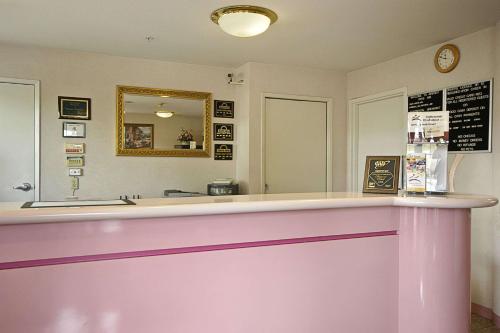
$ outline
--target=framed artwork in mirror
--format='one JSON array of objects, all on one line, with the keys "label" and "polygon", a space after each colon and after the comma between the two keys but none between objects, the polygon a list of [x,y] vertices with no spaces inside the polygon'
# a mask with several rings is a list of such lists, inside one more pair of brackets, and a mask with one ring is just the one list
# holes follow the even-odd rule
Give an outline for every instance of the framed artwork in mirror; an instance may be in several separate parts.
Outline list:
[{"label": "framed artwork in mirror", "polygon": [[129,124],[124,124],[125,128],[125,149],[154,149],[154,124]]},{"label": "framed artwork in mirror", "polygon": [[154,88],[125,86],[117,86],[116,149],[116,154],[122,156],[155,156],[178,157],[210,157],[211,143],[211,134],[212,126],[210,109],[212,104],[211,93]]},{"label": "framed artwork in mirror", "polygon": [[68,119],[91,120],[91,99],[89,98],[71,97],[59,96],[58,99],[59,115],[59,119]]}]

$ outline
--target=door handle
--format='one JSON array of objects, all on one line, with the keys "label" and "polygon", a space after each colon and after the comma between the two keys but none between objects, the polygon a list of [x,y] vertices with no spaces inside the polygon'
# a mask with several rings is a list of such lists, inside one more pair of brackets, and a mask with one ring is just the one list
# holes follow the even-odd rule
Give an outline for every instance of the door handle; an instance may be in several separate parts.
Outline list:
[{"label": "door handle", "polygon": [[14,186],[13,185],[13,189],[18,190],[24,191],[26,192],[31,190],[32,189],[32,185],[29,183],[23,183],[22,185]]}]

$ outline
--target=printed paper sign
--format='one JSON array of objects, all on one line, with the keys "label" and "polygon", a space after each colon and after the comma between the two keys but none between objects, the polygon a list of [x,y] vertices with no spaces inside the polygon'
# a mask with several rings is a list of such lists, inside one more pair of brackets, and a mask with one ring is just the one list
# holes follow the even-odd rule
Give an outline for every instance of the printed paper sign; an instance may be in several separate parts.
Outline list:
[{"label": "printed paper sign", "polygon": [[449,140],[449,112],[445,111],[438,111],[434,112],[408,112],[408,137],[409,143],[447,143]]}]

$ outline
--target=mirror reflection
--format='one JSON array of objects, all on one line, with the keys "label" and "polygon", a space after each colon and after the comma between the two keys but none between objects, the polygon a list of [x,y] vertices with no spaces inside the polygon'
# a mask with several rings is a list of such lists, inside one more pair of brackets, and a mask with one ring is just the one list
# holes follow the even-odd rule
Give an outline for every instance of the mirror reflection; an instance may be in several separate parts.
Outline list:
[{"label": "mirror reflection", "polygon": [[124,125],[125,139],[125,148],[130,149],[142,148],[168,150],[173,149],[202,149],[203,145],[203,126],[204,121],[203,117],[204,109],[203,101],[197,100],[190,100],[174,98],[167,98],[152,96],[145,96],[124,94],[124,104],[125,121]]},{"label": "mirror reflection", "polygon": [[169,156],[209,156],[209,144],[210,114],[208,108],[210,104],[210,94],[204,93],[178,91],[128,87],[118,87],[118,116],[119,126],[118,155],[132,155],[139,156],[146,155]]}]

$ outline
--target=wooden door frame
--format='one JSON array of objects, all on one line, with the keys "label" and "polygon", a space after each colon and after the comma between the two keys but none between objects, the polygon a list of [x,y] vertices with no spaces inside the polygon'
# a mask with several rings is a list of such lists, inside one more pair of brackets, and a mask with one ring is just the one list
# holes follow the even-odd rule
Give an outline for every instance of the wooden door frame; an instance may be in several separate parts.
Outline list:
[{"label": "wooden door frame", "polygon": [[[356,98],[349,100],[347,144],[347,173],[346,186],[348,192],[357,192],[358,184],[357,175],[358,177],[358,163],[359,117],[359,109],[360,105],[397,97],[403,97],[403,109],[407,111],[407,87],[396,89],[358,98]],[[405,123],[401,125],[407,128],[407,122],[405,119]],[[402,139],[404,143],[407,140],[406,135]]]},{"label": "wooden door frame", "polygon": [[34,192],[34,201],[40,201],[40,80],[35,80],[8,78],[0,77],[0,83],[5,83],[27,85],[32,85],[34,88],[34,155],[34,178],[33,182]]},{"label": "wooden door frame", "polygon": [[326,103],[327,120],[326,147],[327,152],[326,153],[326,187],[327,192],[332,191],[333,187],[333,118],[333,99],[331,98],[283,94],[269,93],[262,93],[261,98],[261,156],[260,185],[260,189],[259,193],[265,193],[265,185],[266,181],[265,176],[265,170],[266,162],[265,155],[266,139],[265,135],[266,125],[266,98],[297,101],[316,102],[322,102]]}]

